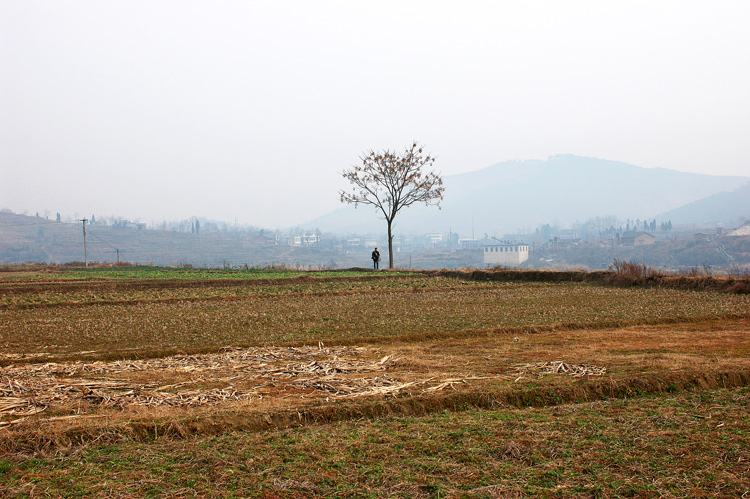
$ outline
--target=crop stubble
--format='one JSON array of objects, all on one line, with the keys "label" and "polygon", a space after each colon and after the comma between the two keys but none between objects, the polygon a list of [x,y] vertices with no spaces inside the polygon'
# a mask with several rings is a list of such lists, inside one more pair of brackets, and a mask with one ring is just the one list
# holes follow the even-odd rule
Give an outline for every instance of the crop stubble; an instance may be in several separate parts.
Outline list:
[{"label": "crop stubble", "polygon": [[[462,280],[437,276],[384,274],[380,276],[211,281],[118,279],[103,281],[45,279],[0,282],[0,359],[4,364],[5,389],[0,378],[0,410],[7,426],[42,411],[48,420],[100,413],[117,418],[167,407],[182,413],[219,405],[261,411],[307,406],[340,398],[428,394],[460,390],[496,392],[511,383],[535,385],[548,364],[556,361],[557,374],[573,370],[586,378],[607,373],[608,379],[651,373],[747,370],[747,312],[750,308],[750,295],[648,288],[614,288],[585,283],[516,283]],[[277,350],[283,348],[304,348],[304,369],[291,363],[298,351]],[[271,354],[275,361],[248,363],[250,358],[262,358]],[[685,322],[682,326],[661,327],[657,324]],[[546,380],[546,386],[571,382]]]},{"label": "crop stubble", "polygon": [[24,306],[10,303],[0,309],[0,345],[5,355],[26,355],[69,356],[83,351],[90,352],[87,358],[102,356],[152,355],[161,352],[201,352],[228,346],[270,345],[284,343],[326,342],[408,338],[512,327],[545,327],[564,324],[581,325],[631,324],[743,314],[750,310],[750,296],[676,290],[635,288],[621,289],[578,283],[458,283],[452,279],[418,277],[411,282],[407,279],[379,282],[347,280],[336,284],[277,285],[210,289],[190,294],[177,285],[173,296],[163,289],[143,292],[132,299],[112,299],[112,292],[102,298],[74,294],[75,299],[59,305]]}]

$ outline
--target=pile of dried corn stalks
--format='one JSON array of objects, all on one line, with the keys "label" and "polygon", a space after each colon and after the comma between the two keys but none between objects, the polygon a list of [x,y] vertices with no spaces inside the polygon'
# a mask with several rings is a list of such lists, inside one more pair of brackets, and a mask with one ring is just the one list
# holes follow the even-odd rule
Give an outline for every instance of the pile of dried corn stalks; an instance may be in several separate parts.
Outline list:
[{"label": "pile of dried corn stalks", "polygon": [[518,381],[528,375],[534,374],[538,377],[553,374],[562,374],[575,377],[594,376],[600,376],[606,374],[606,367],[583,364],[582,365],[568,364],[562,361],[550,361],[546,362],[540,362],[516,366],[519,375],[514,381]]},{"label": "pile of dried corn stalks", "polygon": [[[329,397],[359,397],[373,395],[394,395],[407,388],[433,380],[403,382],[389,377],[385,372],[395,361],[389,355],[374,361],[362,359],[365,348],[349,347],[326,348],[320,344],[316,347],[265,347],[241,349],[228,349],[218,354],[182,355],[155,359],[139,360],[56,363],[6,367],[0,370],[0,428],[51,408],[69,407],[83,403],[116,410],[135,405],[150,407],[157,406],[193,407],[230,401],[244,401],[276,396],[303,396],[307,394]],[[429,390],[434,391],[452,387],[456,383],[465,380],[437,381]],[[181,380],[176,383],[163,383],[158,379]]]}]

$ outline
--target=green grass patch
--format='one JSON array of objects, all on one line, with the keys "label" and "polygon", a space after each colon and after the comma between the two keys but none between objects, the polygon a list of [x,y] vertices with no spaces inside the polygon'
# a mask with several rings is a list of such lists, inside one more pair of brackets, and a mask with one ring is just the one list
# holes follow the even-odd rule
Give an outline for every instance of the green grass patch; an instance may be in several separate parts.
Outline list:
[{"label": "green grass patch", "polygon": [[448,412],[422,417],[376,419],[264,432],[243,432],[175,441],[160,439],[150,443],[132,442],[102,446],[90,444],[63,455],[28,460],[8,456],[0,464],[3,493],[22,496],[33,489],[55,497],[88,496],[164,496],[185,492],[206,497],[230,497],[235,490],[238,497],[432,497],[609,496],[739,497],[750,492],[750,420],[746,409],[750,402],[750,389],[743,388],[696,393],[690,392],[540,409]]},{"label": "green grass patch", "polygon": [[[285,268],[240,268],[218,269],[202,269],[171,267],[134,266],[130,267],[93,267],[63,268],[57,271],[55,275],[70,279],[100,278],[113,279],[242,279],[281,279],[297,277],[302,275],[312,277],[347,277],[367,275],[387,275],[392,273],[387,271],[375,273],[360,270],[324,271],[311,271],[303,269]],[[44,275],[49,278],[49,273]]]}]

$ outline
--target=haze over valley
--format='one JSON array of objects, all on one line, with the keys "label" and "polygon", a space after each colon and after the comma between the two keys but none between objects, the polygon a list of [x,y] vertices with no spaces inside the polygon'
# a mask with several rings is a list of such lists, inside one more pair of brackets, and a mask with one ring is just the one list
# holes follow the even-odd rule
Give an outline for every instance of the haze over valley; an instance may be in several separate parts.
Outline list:
[{"label": "haze over valley", "polygon": [[[0,211],[31,218],[4,221],[0,229],[1,261],[81,261],[81,219],[89,219],[90,245],[99,244],[103,253],[91,258],[111,262],[117,250],[127,261],[219,265],[368,263],[352,247],[385,243],[385,224],[373,209],[341,205],[339,193],[350,186],[341,174],[370,151],[401,150],[413,141],[423,144],[446,188],[440,209],[415,205],[400,212],[394,222],[401,266],[483,265],[478,256],[422,257],[427,250],[456,251],[498,239],[526,241],[538,248],[558,238],[599,244],[617,233],[665,224],[705,233],[740,227],[749,215],[746,186],[750,175],[750,34],[750,3],[738,0],[717,3],[636,1],[621,5],[580,1],[486,2],[449,3],[416,1],[367,4],[331,1],[240,2],[77,2],[42,0],[0,3]],[[567,260],[560,264],[605,266],[603,257]],[[72,235],[52,239],[58,214]],[[304,255],[326,243],[332,254]],[[677,234],[656,231],[659,242]],[[270,246],[290,252],[274,255]]]},{"label": "haze over valley", "polygon": [[[713,195],[720,196],[711,203],[716,208],[695,212],[689,217],[680,217],[680,223],[704,225],[719,224],[731,226],[750,216],[750,198],[740,196],[739,203],[721,210],[723,196],[748,184],[750,176],[723,176],[688,173],[659,168],[645,168],[614,161],[569,155],[557,155],[544,160],[506,161],[480,170],[445,177],[446,196],[440,211],[431,207],[415,206],[403,212],[397,220],[397,230],[405,233],[457,231],[462,236],[487,232],[495,235],[532,230],[543,224],[556,224],[567,227],[596,218],[613,217],[617,219],[656,219],[659,223],[669,220],[668,212]],[[301,225],[306,228],[314,228],[337,233],[383,231],[374,209],[363,207],[353,210],[348,206]]]},{"label": "haze over valley", "polygon": [[[395,224],[396,266],[413,268],[484,267],[482,246],[501,240],[532,244],[532,255],[525,268],[607,268],[614,258],[636,258],[658,267],[682,268],[706,265],[729,269],[750,266],[750,237],[732,238],[721,244],[706,239],[698,249],[692,241],[695,234],[724,234],[750,221],[750,177],[719,176],[643,168],[613,161],[559,154],[546,160],[510,161],[468,173],[444,177],[446,192],[442,208],[413,206],[399,214]],[[71,219],[50,211],[20,216],[7,209],[0,213],[0,263],[91,261],[215,267],[230,266],[289,266],[303,268],[331,268],[366,266],[372,246],[386,247],[385,223],[372,206],[345,206],[316,219],[288,227],[251,226],[197,216],[178,221],[159,220],[156,212],[150,222],[86,213],[88,241],[83,255],[80,213]],[[630,231],[646,231],[662,242],[651,248],[626,248],[612,240]],[[572,243],[572,250],[559,254]]]}]

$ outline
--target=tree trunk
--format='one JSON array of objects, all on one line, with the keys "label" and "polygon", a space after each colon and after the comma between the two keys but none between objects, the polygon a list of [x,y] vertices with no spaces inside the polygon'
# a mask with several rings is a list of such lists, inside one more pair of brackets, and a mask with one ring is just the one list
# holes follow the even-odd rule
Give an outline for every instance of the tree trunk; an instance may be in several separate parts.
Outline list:
[{"label": "tree trunk", "polygon": [[393,269],[393,247],[392,242],[393,238],[392,233],[392,221],[387,219],[388,232],[387,237],[388,235],[388,241],[389,263],[389,269]]}]

